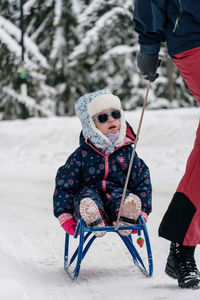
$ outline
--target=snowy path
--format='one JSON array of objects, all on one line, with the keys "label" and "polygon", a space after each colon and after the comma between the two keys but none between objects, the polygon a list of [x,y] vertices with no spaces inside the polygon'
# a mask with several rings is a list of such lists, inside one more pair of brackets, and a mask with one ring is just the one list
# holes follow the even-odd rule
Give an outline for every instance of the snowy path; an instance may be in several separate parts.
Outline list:
[{"label": "snowy path", "polygon": [[[154,273],[152,278],[145,278],[133,264],[130,257],[118,237],[111,233],[100,239],[96,240],[82,264],[80,275],[77,281],[72,282],[63,271],[63,259],[64,233],[53,216],[52,209],[52,194],[54,187],[54,179],[57,168],[64,163],[67,156],[77,146],[80,124],[76,118],[65,118],[35,119],[24,121],[0,122],[0,138],[1,142],[0,153],[0,199],[1,203],[0,236],[0,260],[1,264],[0,281],[0,300],[7,300],[66,300],[99,300],[104,298],[111,300],[147,299],[151,300],[162,299],[190,300],[200,299],[200,290],[193,291],[179,289],[176,282],[165,275],[164,270],[166,257],[168,253],[169,242],[157,237],[157,229],[163,214],[167,207],[178,182],[185,167],[185,162],[193,143],[200,113],[200,109],[184,109],[178,110],[146,111],[137,152],[144,159],[151,169],[153,188],[153,212],[149,219],[148,226],[154,261]],[[127,113],[127,120],[133,125],[133,119],[137,127],[140,111]],[[200,249],[197,247],[196,256],[198,265],[200,266]]]}]

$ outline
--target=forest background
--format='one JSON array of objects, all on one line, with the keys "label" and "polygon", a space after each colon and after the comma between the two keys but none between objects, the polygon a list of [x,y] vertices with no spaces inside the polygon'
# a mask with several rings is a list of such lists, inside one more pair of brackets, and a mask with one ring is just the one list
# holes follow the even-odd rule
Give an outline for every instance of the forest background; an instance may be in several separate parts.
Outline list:
[{"label": "forest background", "polygon": [[[137,35],[134,31],[133,18],[134,0],[128,0],[17,0],[1,0],[0,9],[0,120],[24,119],[29,117],[68,116],[74,115],[74,103],[83,94],[106,88],[121,98],[124,110],[132,110],[142,106],[146,85],[146,81],[139,76],[136,63],[136,56],[139,49]],[[148,101],[148,109],[187,107],[197,105],[178,72],[173,62],[168,56],[165,44],[163,43],[160,54],[162,62],[159,72],[160,76],[152,86]],[[23,26],[23,39],[22,36],[22,24]]]}]

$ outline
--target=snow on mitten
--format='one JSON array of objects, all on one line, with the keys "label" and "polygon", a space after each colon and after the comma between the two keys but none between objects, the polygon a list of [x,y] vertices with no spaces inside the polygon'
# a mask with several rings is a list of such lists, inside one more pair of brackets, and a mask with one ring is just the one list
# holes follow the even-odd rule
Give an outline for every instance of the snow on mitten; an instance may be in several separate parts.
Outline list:
[{"label": "snow on mitten", "polygon": [[68,234],[73,236],[74,235],[77,223],[76,223],[71,214],[67,213],[65,213],[61,214],[58,218],[58,219],[62,227],[65,231],[67,234],[68,232]]}]

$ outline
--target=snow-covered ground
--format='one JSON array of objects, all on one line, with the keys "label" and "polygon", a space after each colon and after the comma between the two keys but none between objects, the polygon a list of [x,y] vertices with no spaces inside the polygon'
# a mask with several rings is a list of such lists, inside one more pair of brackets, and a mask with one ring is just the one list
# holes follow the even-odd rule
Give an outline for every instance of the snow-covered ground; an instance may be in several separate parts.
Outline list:
[{"label": "snow-covered ground", "polygon": [[[78,145],[80,123],[76,117],[66,118],[31,119],[24,121],[6,121],[0,122],[0,207],[1,211],[0,226],[0,300],[7,300],[79,300],[104,299],[113,300],[146,299],[151,300],[162,299],[191,300],[200,299],[200,290],[183,290],[177,287],[177,281],[165,276],[164,269],[169,246],[169,242],[158,237],[157,231],[159,224],[180,179],[184,171],[186,160],[192,148],[199,119],[200,108],[187,109],[146,111],[144,117],[137,150],[138,153],[150,167],[153,187],[153,211],[149,218],[148,226],[154,261],[154,272],[153,277],[147,278],[133,265],[130,257],[117,235],[109,233],[94,243],[82,264],[81,271],[78,279],[73,282],[68,277],[63,270],[64,232],[53,215],[52,206],[52,195],[54,187],[54,179],[58,167],[64,163],[67,157]],[[141,110],[131,112],[126,112],[126,117],[136,131]],[[197,263],[200,267],[200,249],[197,247],[196,254]]]}]

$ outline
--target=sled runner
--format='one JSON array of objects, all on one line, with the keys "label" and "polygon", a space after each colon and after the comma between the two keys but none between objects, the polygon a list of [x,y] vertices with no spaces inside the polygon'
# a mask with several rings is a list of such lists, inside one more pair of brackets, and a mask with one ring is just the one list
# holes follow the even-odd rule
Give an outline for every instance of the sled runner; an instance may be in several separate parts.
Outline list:
[{"label": "sled runner", "polygon": [[[66,233],[65,243],[64,262],[64,269],[69,276],[73,279],[75,279],[78,277],[82,261],[87,253],[90,247],[96,238],[97,237],[91,233],[94,231],[100,231],[113,232],[119,235],[119,236],[126,246],[129,252],[132,257],[134,264],[148,277],[152,276],[153,270],[153,264],[151,248],[148,234],[146,225],[144,220],[142,216],[140,215],[138,220],[138,224],[127,226],[120,226],[116,232],[115,228],[113,226],[95,227],[86,227],[84,221],[81,219],[79,220],[73,239],[77,238],[80,231],[79,240],[79,244],[77,248],[74,252],[70,259],[69,256],[69,234]],[[137,230],[138,234],[134,234],[134,240],[136,235],[141,236],[142,233],[144,238],[144,243],[146,246],[147,259],[148,263],[145,263],[149,266],[147,268],[138,250],[136,249],[137,245],[135,245],[133,240],[131,234],[127,236],[123,236],[119,234],[118,230],[129,230]],[[75,262],[75,267],[72,268],[72,263]]]}]

